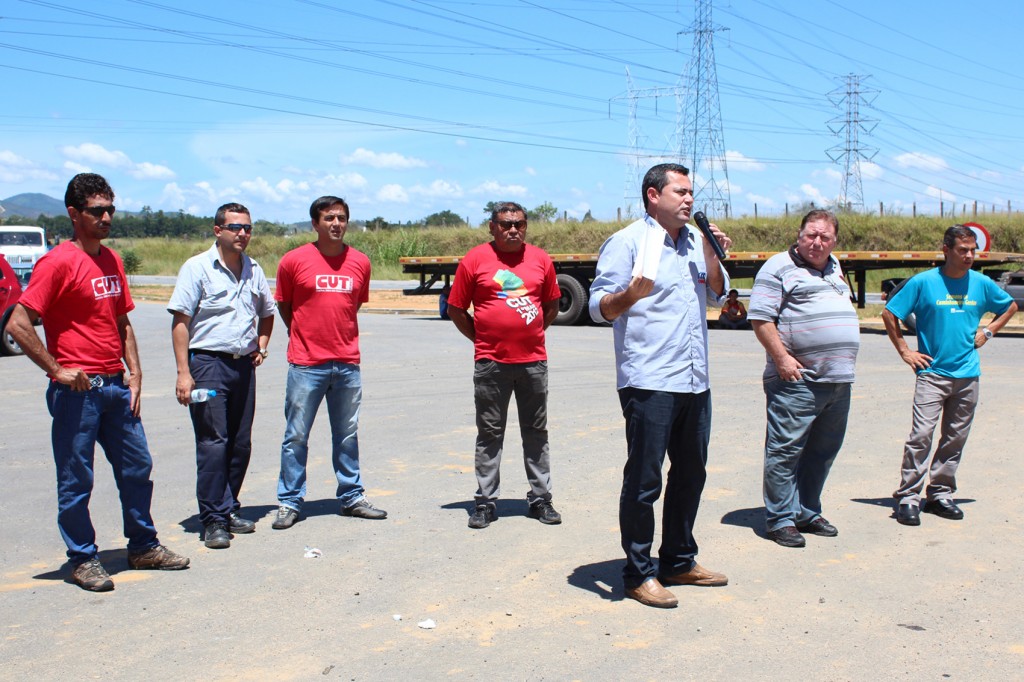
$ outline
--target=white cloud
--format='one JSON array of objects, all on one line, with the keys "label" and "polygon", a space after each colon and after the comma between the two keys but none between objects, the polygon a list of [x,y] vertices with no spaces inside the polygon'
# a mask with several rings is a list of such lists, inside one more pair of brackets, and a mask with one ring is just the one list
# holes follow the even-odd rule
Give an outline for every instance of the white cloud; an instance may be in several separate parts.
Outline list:
[{"label": "white cloud", "polygon": [[409,203],[409,198],[408,193],[401,185],[395,184],[388,184],[381,187],[376,194],[377,201],[393,203]]},{"label": "white cloud", "polygon": [[955,195],[946,190],[929,185],[924,191],[925,195],[939,199],[945,202],[955,202],[959,199]]},{"label": "white cloud", "polygon": [[460,138],[455,140],[455,144],[460,147],[464,147],[468,146],[468,141],[464,139]]},{"label": "white cloud", "polygon": [[731,169],[742,171],[761,171],[766,169],[766,164],[747,157],[738,151],[732,150],[726,150],[725,157],[727,166]]},{"label": "white cloud", "polygon": [[75,174],[92,172],[92,168],[88,166],[72,161],[68,160],[63,163],[63,168]]},{"label": "white cloud", "polygon": [[128,168],[134,165],[131,160],[124,152],[108,150],[100,145],[93,143],[84,143],[77,146],[64,146],[59,149],[70,160],[117,168]]},{"label": "white cloud", "polygon": [[428,186],[417,185],[410,188],[409,192],[421,196],[437,198],[461,198],[464,194],[460,185],[439,179],[434,181]]},{"label": "white cloud", "polygon": [[752,193],[748,193],[745,198],[752,204],[756,204],[760,207],[769,208],[773,208],[777,206],[775,200],[769,197],[764,196]]},{"label": "white cloud", "polygon": [[894,160],[901,168],[911,168],[929,171],[942,171],[950,169],[947,162],[940,157],[920,152],[911,152],[896,156]]},{"label": "white cloud", "polygon": [[811,172],[811,177],[815,179],[824,179],[837,182],[841,181],[843,177],[843,173],[833,167],[827,167],[829,168],[817,169]]},{"label": "white cloud", "polygon": [[136,165],[134,169],[128,172],[137,179],[154,179],[163,180],[175,178],[175,173],[168,167],[147,162],[143,162]]},{"label": "white cloud", "polygon": [[482,183],[470,191],[472,194],[507,197],[520,197],[524,196],[528,193],[528,189],[524,186],[520,185],[503,185],[496,181],[490,180]]},{"label": "white cloud", "polygon": [[872,162],[862,162],[860,165],[862,179],[874,180],[880,178],[884,173],[883,169],[878,165]]},{"label": "white cloud", "polygon": [[423,160],[412,157],[407,157],[395,152],[378,153],[364,148],[358,148],[351,154],[343,154],[338,157],[342,165],[363,165],[381,169],[395,169],[402,170],[406,169],[426,167],[427,163]]},{"label": "white cloud", "polygon": [[536,170],[532,167],[527,166],[524,170],[525,173],[531,176],[536,176],[537,174]]},{"label": "white cloud", "polygon": [[260,176],[252,180],[243,181],[240,184],[241,189],[248,194],[262,200],[274,203],[278,203],[282,201],[284,197],[277,189]]},{"label": "white cloud", "polygon": [[803,183],[800,188],[806,198],[810,199],[817,206],[824,206],[828,204],[830,200],[822,194],[820,190],[809,183]]},{"label": "white cloud", "polygon": [[330,174],[318,175],[312,182],[312,186],[318,192],[335,195],[342,194],[348,191],[359,189],[364,189],[368,186],[368,182],[365,177],[358,173],[352,172],[339,174]]},{"label": "white cloud", "polygon": [[17,154],[8,150],[1,150],[0,155],[0,180],[11,183],[19,183],[29,181],[53,181],[59,179],[56,174]]}]

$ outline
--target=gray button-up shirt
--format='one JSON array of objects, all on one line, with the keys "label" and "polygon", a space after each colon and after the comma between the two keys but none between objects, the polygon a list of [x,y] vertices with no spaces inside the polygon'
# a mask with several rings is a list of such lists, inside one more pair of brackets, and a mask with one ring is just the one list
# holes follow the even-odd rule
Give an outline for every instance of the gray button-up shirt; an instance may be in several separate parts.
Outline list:
[{"label": "gray button-up shirt", "polygon": [[708,296],[722,306],[729,288],[729,278],[723,266],[724,286],[721,296],[709,288],[701,235],[688,227],[682,229],[677,243],[649,216],[627,226],[610,237],[601,247],[595,279],[591,285],[589,307],[591,317],[598,322],[605,321],[600,311],[600,303],[604,296],[626,290],[631,279],[635,261],[642,257],[646,232],[653,228],[662,230],[664,241],[653,289],[650,295],[640,300],[612,322],[617,370],[617,389],[627,387],[681,393],[699,393],[709,389],[709,380],[706,308]]},{"label": "gray button-up shirt", "polygon": [[180,269],[175,287],[167,309],[172,313],[179,312],[191,317],[189,328],[190,339],[189,348],[246,355],[258,349],[257,325],[258,319],[273,316],[277,309],[267,280],[261,267],[247,255],[242,254],[242,276],[236,279],[233,273],[220,261],[215,243],[210,249],[186,261]]}]

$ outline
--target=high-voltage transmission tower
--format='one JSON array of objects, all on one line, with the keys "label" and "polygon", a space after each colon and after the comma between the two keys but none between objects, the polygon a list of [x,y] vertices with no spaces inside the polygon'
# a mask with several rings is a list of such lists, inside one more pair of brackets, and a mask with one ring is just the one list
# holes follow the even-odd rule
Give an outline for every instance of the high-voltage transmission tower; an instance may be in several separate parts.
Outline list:
[{"label": "high-voltage transmission tower", "polygon": [[712,23],[712,0],[696,0],[695,20],[688,30],[679,33],[693,33],[693,44],[685,82],[688,86],[687,98],[684,104],[684,115],[680,135],[679,155],[683,164],[689,166],[694,189],[694,207],[712,216],[729,217],[731,204],[719,99],[717,75],[713,41],[714,33],[726,29]]},{"label": "high-voltage transmission tower", "polygon": [[679,123],[679,103],[683,97],[681,87],[671,88],[660,87],[635,89],[628,66],[626,69],[627,93],[624,97],[617,97],[612,100],[626,99],[628,107],[628,122],[629,154],[625,175],[624,198],[627,219],[643,215],[644,211],[641,189],[642,180],[653,155],[646,151],[647,139],[641,132],[637,119],[638,103],[640,99],[654,99],[656,107],[658,98],[670,96],[675,97],[677,104],[677,127]]},{"label": "high-voltage transmission tower", "polygon": [[871,76],[849,75],[837,79],[844,84],[827,94],[831,102],[842,111],[845,107],[845,115],[831,119],[828,123],[828,128],[844,142],[825,150],[832,161],[844,167],[841,189],[838,199],[838,209],[845,211],[864,211],[864,203],[860,160],[871,161],[877,153],[877,148],[869,147],[862,144],[859,139],[860,133],[870,134],[877,125],[878,121],[861,117],[860,108],[871,104],[879,91],[875,89],[863,87],[863,81]]}]

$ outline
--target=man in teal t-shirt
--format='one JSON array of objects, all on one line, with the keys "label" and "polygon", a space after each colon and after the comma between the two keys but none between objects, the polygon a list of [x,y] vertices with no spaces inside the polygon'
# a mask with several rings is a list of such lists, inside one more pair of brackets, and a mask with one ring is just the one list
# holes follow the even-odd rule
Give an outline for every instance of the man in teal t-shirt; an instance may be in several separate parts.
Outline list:
[{"label": "man in teal t-shirt", "polygon": [[[901,525],[920,525],[919,506],[926,475],[930,473],[923,511],[949,519],[961,520],[964,514],[951,498],[956,489],[955,476],[970,429],[978,399],[980,370],[978,350],[1002,328],[1018,310],[1010,296],[986,276],[972,270],[977,243],[973,230],[961,225],[954,225],[946,230],[943,240],[944,266],[913,276],[887,304],[882,315],[888,335],[901,357],[917,374],[914,401],[912,429],[904,448],[900,487],[892,494],[898,503],[896,518]],[[910,350],[901,332],[897,318],[904,320],[912,313],[916,315],[918,351]],[[940,440],[929,467],[929,458],[935,427],[941,417]],[[998,315],[986,328],[978,329],[981,317],[990,312]]]}]

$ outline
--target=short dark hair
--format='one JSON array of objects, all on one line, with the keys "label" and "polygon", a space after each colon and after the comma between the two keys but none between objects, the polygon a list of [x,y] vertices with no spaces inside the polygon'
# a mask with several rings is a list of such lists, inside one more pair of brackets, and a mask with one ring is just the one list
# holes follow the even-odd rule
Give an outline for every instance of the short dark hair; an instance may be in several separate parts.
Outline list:
[{"label": "short dark hair", "polygon": [[243,205],[239,203],[228,203],[219,207],[215,215],[215,226],[221,226],[225,224],[226,216],[227,213],[243,213],[251,217],[250,211]]},{"label": "short dark hair", "polygon": [[315,222],[319,221],[321,213],[336,205],[341,205],[345,210],[346,218],[350,219],[350,210],[348,205],[343,198],[328,195],[322,196],[313,201],[309,211],[311,219]]},{"label": "short dark hair", "polygon": [[506,213],[522,213],[526,217],[527,213],[523,206],[515,202],[507,201],[493,203],[491,217],[492,222],[497,220],[499,215]]},{"label": "short dark hair", "polygon": [[839,222],[837,216],[831,211],[824,209],[813,209],[806,214],[802,219],[798,233],[802,232],[804,228],[808,223],[823,220],[829,222],[833,227],[837,237],[839,232]]},{"label": "short dark hair", "polygon": [[977,245],[977,235],[969,228],[961,224],[956,224],[946,229],[943,238],[943,245],[950,248],[955,248],[957,239],[964,240],[968,239],[973,240]]},{"label": "short dark hair", "polygon": [[65,195],[65,206],[74,208],[79,211],[85,208],[89,197],[99,195],[113,201],[115,197],[114,192],[105,178],[100,175],[92,173],[79,173],[69,181]]},{"label": "short dark hair", "polygon": [[642,197],[645,211],[648,207],[647,189],[653,187],[660,193],[668,183],[668,173],[676,173],[684,176],[688,176],[689,172],[688,168],[680,164],[670,163],[663,163],[654,166],[647,171],[644,177],[642,185]]},{"label": "short dark hair", "polygon": [[730,289],[727,294],[727,296],[730,296],[734,294],[739,295],[739,291],[736,289]]}]

